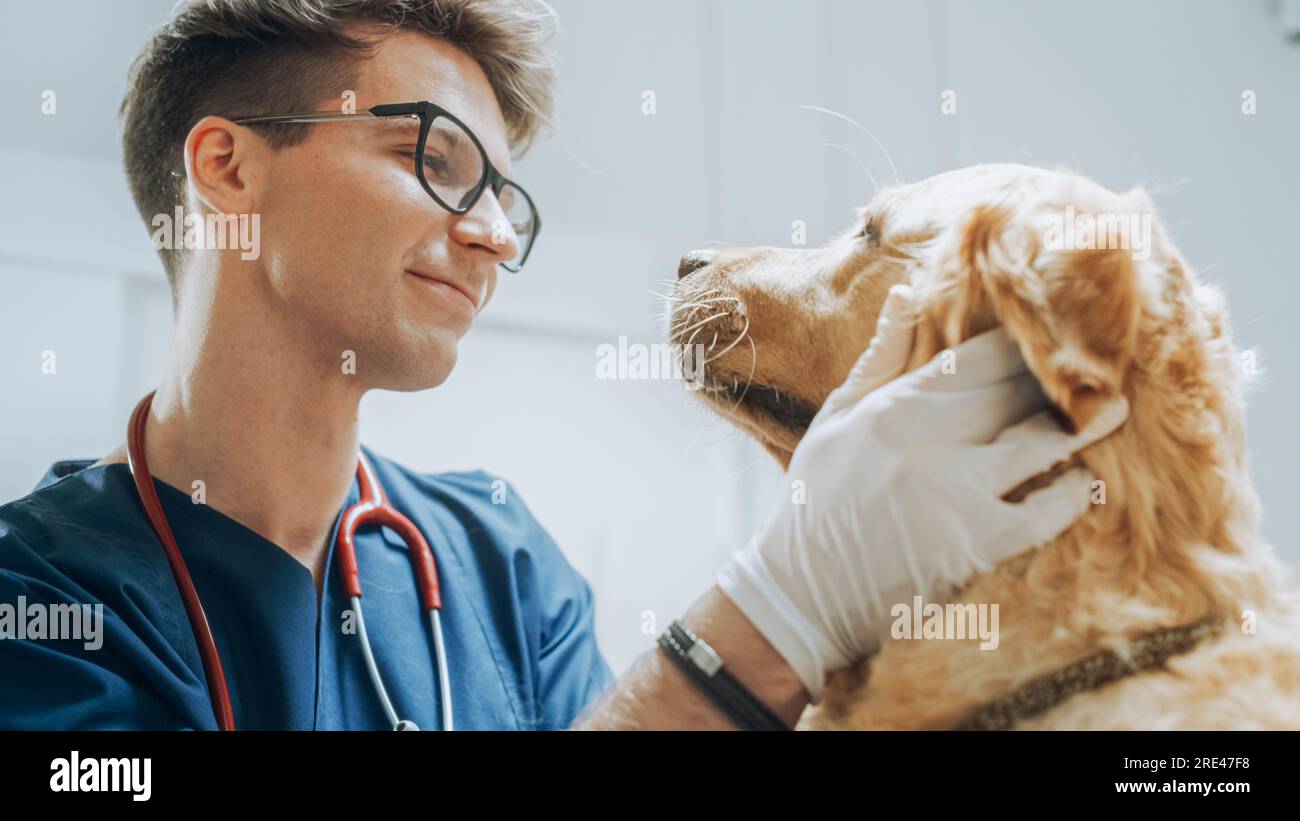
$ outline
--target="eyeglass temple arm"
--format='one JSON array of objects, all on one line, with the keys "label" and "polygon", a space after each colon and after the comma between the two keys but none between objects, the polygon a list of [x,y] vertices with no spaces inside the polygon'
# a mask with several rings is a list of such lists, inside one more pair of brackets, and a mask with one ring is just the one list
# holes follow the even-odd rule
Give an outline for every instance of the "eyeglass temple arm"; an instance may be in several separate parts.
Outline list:
[{"label": "eyeglass temple arm", "polygon": [[[306,113],[264,116],[244,117],[232,120],[235,124],[279,122],[290,123],[297,123],[342,121],[363,118],[375,118],[383,116],[394,116],[390,114],[375,114],[372,109],[368,111],[348,114]],[[413,113],[405,116],[417,116]]]}]

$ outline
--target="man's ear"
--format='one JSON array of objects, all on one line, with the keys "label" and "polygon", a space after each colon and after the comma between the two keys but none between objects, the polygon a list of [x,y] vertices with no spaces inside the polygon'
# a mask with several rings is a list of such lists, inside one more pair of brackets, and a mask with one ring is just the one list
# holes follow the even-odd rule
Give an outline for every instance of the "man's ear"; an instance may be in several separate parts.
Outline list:
[{"label": "man's ear", "polygon": [[184,145],[184,159],[187,178],[201,203],[216,212],[227,214],[249,213],[252,209],[249,170],[246,166],[249,156],[251,133],[223,117],[208,116],[203,118],[191,128]]},{"label": "man's ear", "polygon": [[[1073,433],[1085,426],[1108,400],[1120,395],[1135,347],[1141,306],[1136,259],[1141,247],[1090,247],[1052,230],[1061,222],[1067,235],[1075,229],[1065,208],[998,205],[977,207],[961,228],[955,254],[956,292],[967,292],[948,308],[943,334],[950,345],[993,324],[1001,324],[1017,343],[1028,367],[1054,405],[1064,426]],[[1143,196],[1124,199],[1137,206],[1147,200]],[[1129,218],[1118,210],[1110,216]],[[1151,248],[1148,230],[1146,250]]]}]

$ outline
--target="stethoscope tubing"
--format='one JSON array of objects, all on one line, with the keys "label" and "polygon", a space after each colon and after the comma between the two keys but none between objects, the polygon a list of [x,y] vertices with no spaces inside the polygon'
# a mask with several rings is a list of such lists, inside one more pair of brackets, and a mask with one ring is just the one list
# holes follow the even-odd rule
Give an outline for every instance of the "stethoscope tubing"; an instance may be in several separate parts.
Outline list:
[{"label": "stethoscope tubing", "polygon": [[440,619],[440,609],[429,609],[429,614],[435,645],[441,696],[443,729],[449,731],[454,729],[450,683],[445,647]]},{"label": "stethoscope tubing", "polygon": [[128,465],[148,519],[163,547],[183,601],[198,646],[215,718],[220,730],[232,732],[235,728],[233,710],[221,660],[203,607],[162,507],[152,480],[144,450],[144,433],[149,409],[155,392],[151,391],[137,404],[130,421],[128,431]]},{"label": "stethoscope tubing", "polygon": [[[419,730],[414,722],[400,719],[380,675],[369,639],[360,598],[350,598],[350,604],[355,615],[355,622],[361,642],[365,664],[373,686],[378,695],[390,725],[399,730]],[[442,729],[454,730],[451,706],[451,698],[445,649],[438,610],[429,610],[431,632],[435,645],[435,657],[438,663],[438,672],[442,698]]]},{"label": "stethoscope tubing", "polygon": [[[443,730],[454,730],[448,662],[440,619],[441,601],[438,576],[432,550],[414,523],[391,506],[367,458],[359,451],[357,476],[361,489],[361,500],[343,512],[336,544],[340,577],[355,617],[367,671],[390,725],[397,730],[419,730],[414,722],[399,717],[378,670],[362,612],[360,579],[355,550],[355,532],[361,524],[385,525],[396,531],[406,544],[416,577],[421,604],[429,616],[441,696]],[[145,428],[154,392],[150,392],[135,406],[128,429],[128,464],[147,518],[163,546],[184,603],[198,647],[218,727],[223,731],[235,729],[231,700],[222,664],[206,615],[153,484],[144,450]]]}]

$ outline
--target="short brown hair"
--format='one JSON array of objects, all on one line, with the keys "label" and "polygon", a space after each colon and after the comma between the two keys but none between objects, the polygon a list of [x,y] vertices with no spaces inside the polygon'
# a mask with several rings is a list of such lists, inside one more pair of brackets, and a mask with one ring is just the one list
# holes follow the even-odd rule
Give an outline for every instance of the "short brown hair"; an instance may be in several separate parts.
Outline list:
[{"label": "short brown hair", "polygon": [[[125,169],[135,203],[147,226],[156,214],[171,212],[182,200],[182,179],[171,172],[183,169],[183,143],[193,125],[205,115],[234,116],[307,111],[351,85],[358,57],[368,56],[378,42],[361,34],[354,24],[421,31],[443,39],[465,52],[482,67],[502,110],[512,150],[521,155],[543,127],[552,124],[554,61],[547,44],[555,29],[554,14],[542,0],[189,0],[157,31],[131,66],[127,92],[121,104]],[[290,124],[262,130],[274,149],[294,145],[306,138],[308,126]],[[175,298],[178,255],[166,249],[159,251]]]}]

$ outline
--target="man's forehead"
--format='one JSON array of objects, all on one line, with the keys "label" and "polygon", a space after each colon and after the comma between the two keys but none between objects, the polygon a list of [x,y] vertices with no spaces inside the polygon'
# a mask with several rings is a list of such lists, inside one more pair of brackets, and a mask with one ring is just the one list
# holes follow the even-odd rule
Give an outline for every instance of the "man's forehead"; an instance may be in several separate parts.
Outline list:
[{"label": "man's forehead", "polygon": [[[494,92],[481,67],[463,51],[442,40],[416,32],[401,31],[384,36],[371,58],[364,60],[357,75],[357,107],[393,103],[428,100],[448,111],[470,128],[481,143],[492,162],[504,173],[508,173],[510,155],[505,125]],[[419,120],[404,118],[391,118],[393,129],[408,128]]]}]

